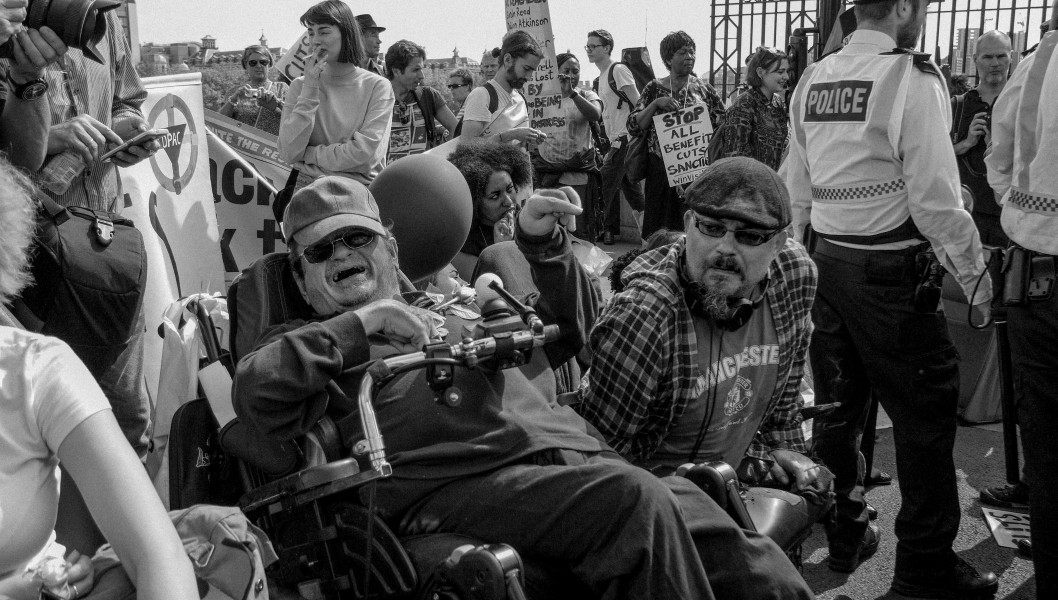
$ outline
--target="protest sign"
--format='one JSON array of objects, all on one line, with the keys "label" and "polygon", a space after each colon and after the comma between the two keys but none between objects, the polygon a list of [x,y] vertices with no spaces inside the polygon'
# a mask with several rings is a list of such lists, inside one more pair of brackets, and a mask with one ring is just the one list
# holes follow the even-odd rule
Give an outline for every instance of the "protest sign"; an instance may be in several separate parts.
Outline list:
[{"label": "protest sign", "polygon": [[210,174],[218,224],[221,235],[220,251],[223,261],[226,282],[230,283],[241,270],[263,255],[287,249],[271,208],[277,189],[284,185],[291,168],[279,158],[275,136],[214,112],[206,111],[205,116],[208,138]]},{"label": "protest sign", "polygon": [[529,115],[529,126],[551,134],[564,132],[566,126],[564,113],[561,108],[562,97],[560,84],[557,78],[558,68],[548,2],[544,0],[505,0],[505,14],[508,31],[522,30],[532,35],[540,44],[544,55],[535,72],[522,89],[526,102]]},{"label": "protest sign", "polygon": [[708,163],[707,149],[713,130],[706,105],[699,104],[671,112],[657,115],[653,119],[670,187],[693,182]]},{"label": "protest sign", "polygon": [[305,65],[305,60],[311,53],[311,49],[308,38],[308,30],[299,39],[297,43],[292,47],[276,61],[275,66],[281,77],[287,84],[303,74]]},{"label": "protest sign", "polygon": [[982,507],[982,511],[995,540],[1000,547],[1017,548],[1017,541],[1023,539],[1030,539],[1030,515],[1003,509],[995,509],[987,507]]},{"label": "protest sign", "polygon": [[[131,218],[144,238],[148,264],[143,310],[148,332],[157,332],[165,309],[178,298],[198,292],[223,292],[225,288],[216,215],[210,187],[208,154],[206,147],[200,72],[143,79],[148,94],[141,108],[150,128],[169,132],[162,140],[162,148],[150,158],[128,168],[119,169],[124,197],[124,216]],[[161,363],[162,339],[156,333],[145,336],[144,375],[151,398],[156,398]]]}]

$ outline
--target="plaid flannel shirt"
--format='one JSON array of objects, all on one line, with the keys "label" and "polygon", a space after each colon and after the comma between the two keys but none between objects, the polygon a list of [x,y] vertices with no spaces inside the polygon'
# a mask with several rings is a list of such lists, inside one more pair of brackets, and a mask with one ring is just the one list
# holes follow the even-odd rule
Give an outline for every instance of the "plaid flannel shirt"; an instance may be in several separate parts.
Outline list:
[{"label": "plaid flannel shirt", "polygon": [[[679,256],[684,245],[682,241],[640,255],[622,274],[626,287],[604,309],[590,335],[591,367],[582,380],[579,413],[601,431],[607,442],[627,460],[638,463],[649,458],[684,413],[689,402],[699,401],[694,389],[700,373],[693,321],[678,281]],[[771,284],[767,293],[780,347],[780,360],[775,389],[757,433],[746,454],[767,459],[771,450],[788,449],[804,453],[806,447],[801,425],[799,388],[812,329],[811,310],[817,286],[817,269],[802,245],[790,238],[770,267]]]}]

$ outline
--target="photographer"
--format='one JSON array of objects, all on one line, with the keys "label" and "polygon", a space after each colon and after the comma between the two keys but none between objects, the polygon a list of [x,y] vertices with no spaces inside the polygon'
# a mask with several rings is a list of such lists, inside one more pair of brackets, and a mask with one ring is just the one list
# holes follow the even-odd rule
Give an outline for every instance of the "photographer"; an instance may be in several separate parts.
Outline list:
[{"label": "photographer", "polygon": [[999,223],[1000,208],[992,191],[988,184],[984,158],[991,139],[990,123],[993,104],[1002,91],[1008,79],[1010,64],[1011,44],[1007,35],[998,31],[988,31],[977,40],[974,56],[979,82],[976,88],[952,98],[953,124],[951,134],[962,186],[973,195],[972,215],[984,244],[1005,246],[1008,240]]},{"label": "photographer", "polygon": [[28,0],[0,0],[0,45],[10,44],[13,60],[2,60],[4,76],[0,78],[0,104],[2,108],[0,119],[0,149],[14,165],[36,170],[44,162],[50,115],[41,85],[32,85],[39,81],[47,64],[58,60],[66,51],[66,46],[50,28],[45,27],[31,31],[23,26]]}]

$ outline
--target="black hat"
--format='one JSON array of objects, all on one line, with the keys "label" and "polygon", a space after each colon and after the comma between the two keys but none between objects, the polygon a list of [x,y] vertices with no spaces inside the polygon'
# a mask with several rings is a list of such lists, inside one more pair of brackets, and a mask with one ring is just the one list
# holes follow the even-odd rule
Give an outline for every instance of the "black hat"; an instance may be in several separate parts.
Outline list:
[{"label": "black hat", "polygon": [[362,30],[374,29],[380,32],[386,31],[386,28],[378,26],[370,14],[361,14],[356,17],[357,22]]}]

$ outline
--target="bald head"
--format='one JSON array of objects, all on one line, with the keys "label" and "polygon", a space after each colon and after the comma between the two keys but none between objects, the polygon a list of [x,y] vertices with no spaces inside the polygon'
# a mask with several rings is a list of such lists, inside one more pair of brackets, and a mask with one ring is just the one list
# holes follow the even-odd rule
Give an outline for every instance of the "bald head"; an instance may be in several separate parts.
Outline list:
[{"label": "bald head", "polygon": [[1004,33],[993,30],[985,33],[979,37],[976,43],[974,58],[980,86],[992,87],[994,92],[998,92],[1006,82],[1009,74],[1010,67],[1011,45],[1009,37]]},{"label": "bald head", "polygon": [[975,50],[975,58],[987,52],[993,53],[998,52],[1005,52],[1009,55],[1012,49],[1012,45],[1008,35],[998,30],[991,30],[978,37]]}]

